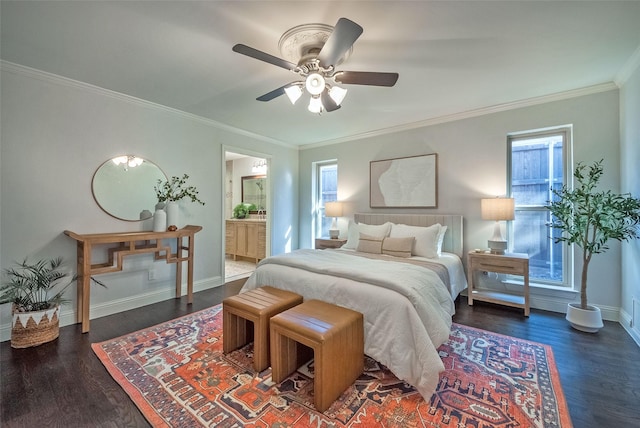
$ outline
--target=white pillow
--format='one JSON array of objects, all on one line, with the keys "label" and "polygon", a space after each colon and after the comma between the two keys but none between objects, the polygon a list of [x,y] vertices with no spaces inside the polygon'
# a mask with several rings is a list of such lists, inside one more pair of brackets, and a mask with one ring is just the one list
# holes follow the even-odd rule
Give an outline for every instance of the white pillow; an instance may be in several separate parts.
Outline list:
[{"label": "white pillow", "polygon": [[438,256],[442,256],[442,247],[444,239],[445,234],[448,227],[446,226],[441,226],[440,229],[438,237],[437,249],[438,251],[437,252]]},{"label": "white pillow", "polygon": [[393,223],[388,222],[382,225],[369,225],[362,223],[356,223],[352,220],[349,220],[347,241],[342,248],[355,250],[357,248],[360,234],[361,233],[378,238],[383,238],[389,236],[389,232]]},{"label": "white pillow", "polygon": [[393,224],[389,236],[401,238],[404,237],[415,237],[412,253],[415,256],[430,258],[437,258],[439,255],[439,235],[441,231],[441,225],[437,224],[427,227],[412,226],[400,224]]}]

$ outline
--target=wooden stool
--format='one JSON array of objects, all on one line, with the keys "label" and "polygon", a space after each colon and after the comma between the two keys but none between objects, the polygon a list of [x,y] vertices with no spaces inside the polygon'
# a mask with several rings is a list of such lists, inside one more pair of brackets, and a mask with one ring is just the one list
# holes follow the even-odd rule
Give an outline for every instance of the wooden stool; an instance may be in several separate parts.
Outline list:
[{"label": "wooden stool", "polygon": [[278,384],[310,358],[309,347],[313,352],[315,368],[314,383],[314,405],[318,411],[323,412],[362,374],[364,365],[364,344],[363,315],[353,310],[316,300],[309,300],[300,305],[287,310],[271,318],[270,326],[271,332],[271,346],[272,380]]},{"label": "wooden stool", "polygon": [[[254,351],[254,369],[259,372],[269,367],[269,321],[272,316],[297,305],[303,302],[303,297],[297,294],[267,286],[233,296],[223,300],[223,352],[227,353],[243,346],[249,342],[253,331]],[[247,321],[253,322],[252,326],[247,326]]]}]

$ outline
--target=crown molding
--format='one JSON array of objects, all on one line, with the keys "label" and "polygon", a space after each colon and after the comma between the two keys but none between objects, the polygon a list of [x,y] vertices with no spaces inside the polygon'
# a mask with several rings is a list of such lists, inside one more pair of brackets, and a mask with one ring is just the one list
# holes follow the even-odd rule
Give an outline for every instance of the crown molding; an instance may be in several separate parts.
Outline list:
[{"label": "crown molding", "polygon": [[463,112],[431,118],[419,121],[350,136],[302,146],[301,150],[311,149],[324,146],[336,144],[395,133],[461,120],[527,107],[589,95],[618,89],[618,86],[613,82],[608,82],[600,84],[558,93],[480,108]]},{"label": "crown molding", "polygon": [[618,87],[622,87],[636,70],[640,67],[640,45],[638,47],[623,67],[615,77],[614,81]]},{"label": "crown molding", "polygon": [[24,76],[54,84],[70,87],[119,100],[131,104],[166,112],[175,115],[235,134],[261,141],[297,150],[298,146],[238,128],[233,127],[210,119],[180,110],[107,89],[94,85],[68,78],[58,75],[29,67],[3,60],[0,60],[0,70],[11,73]]},{"label": "crown molding", "polygon": [[[610,82],[553,94],[485,107],[458,113],[440,116],[410,123],[343,137],[300,146],[237,128],[200,116],[117,92],[79,81],[6,61],[0,59],[0,70],[82,90],[121,100],[129,103],[166,112],[192,120],[238,135],[296,150],[305,150],[401,132],[490,114],[593,94],[618,89],[620,85],[614,82]],[[624,82],[640,63],[640,47],[620,74],[616,81]]]}]

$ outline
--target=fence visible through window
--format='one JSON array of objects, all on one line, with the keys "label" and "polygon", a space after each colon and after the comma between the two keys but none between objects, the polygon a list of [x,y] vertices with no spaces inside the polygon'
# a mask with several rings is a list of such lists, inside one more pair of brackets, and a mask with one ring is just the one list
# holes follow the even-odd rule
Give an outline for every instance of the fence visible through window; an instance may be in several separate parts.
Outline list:
[{"label": "fence visible through window", "polygon": [[530,277],[533,281],[555,285],[566,285],[566,257],[565,244],[561,243],[555,244],[554,240],[560,232],[550,227],[551,220],[550,214],[546,207],[553,196],[551,189],[561,187],[565,182],[565,132],[533,136],[521,136],[510,139],[511,172],[511,195],[515,200],[515,219],[511,224],[512,240],[512,251],[529,254]]}]

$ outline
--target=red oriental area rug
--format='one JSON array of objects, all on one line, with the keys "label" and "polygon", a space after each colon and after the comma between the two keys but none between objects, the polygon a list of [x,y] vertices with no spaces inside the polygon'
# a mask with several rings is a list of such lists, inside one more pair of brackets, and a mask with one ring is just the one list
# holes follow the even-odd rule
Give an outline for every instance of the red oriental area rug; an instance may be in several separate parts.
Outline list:
[{"label": "red oriental area rug", "polygon": [[92,345],[94,351],[116,381],[121,385],[154,427],[373,427],[453,427],[457,428],[522,427],[572,427],[550,346],[454,324],[449,341],[438,349],[445,366],[437,390],[427,403],[411,386],[399,380],[385,367],[365,356],[365,372],[326,412],[318,413],[313,406],[313,362],[309,363],[279,384],[271,382],[271,368],[256,374],[251,365],[252,349],[249,345],[228,355],[222,353],[222,317],[221,305],[115,339]]}]

